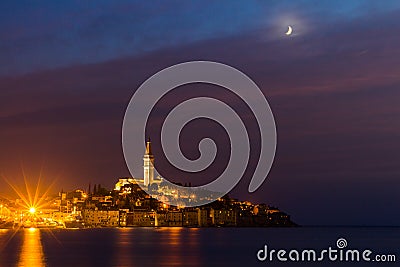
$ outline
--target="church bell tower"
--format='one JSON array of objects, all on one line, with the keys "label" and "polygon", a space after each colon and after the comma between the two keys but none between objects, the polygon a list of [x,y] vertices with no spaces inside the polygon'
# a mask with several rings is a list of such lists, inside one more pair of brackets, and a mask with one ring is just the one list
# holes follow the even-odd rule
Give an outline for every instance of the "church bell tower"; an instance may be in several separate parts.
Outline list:
[{"label": "church bell tower", "polygon": [[145,154],[143,158],[144,164],[144,185],[147,186],[151,185],[153,183],[154,179],[154,157],[151,150],[151,142],[149,138],[148,141],[146,143],[146,149]]}]

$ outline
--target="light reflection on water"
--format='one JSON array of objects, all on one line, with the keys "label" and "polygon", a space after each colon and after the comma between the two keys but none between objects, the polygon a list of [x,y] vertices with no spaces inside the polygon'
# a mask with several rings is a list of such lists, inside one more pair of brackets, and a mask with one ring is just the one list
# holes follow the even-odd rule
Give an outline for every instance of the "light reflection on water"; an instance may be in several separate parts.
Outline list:
[{"label": "light reflection on water", "polygon": [[[200,261],[195,257],[198,256],[198,234],[193,227],[186,230],[190,231],[184,236],[188,238],[184,239],[183,228],[167,228],[168,234],[166,250],[167,260],[168,260],[166,265],[173,266],[200,266]],[[191,248],[187,252],[184,248]]]},{"label": "light reflection on water", "polygon": [[23,242],[21,250],[19,254],[19,258],[18,267],[38,267],[45,266],[43,250],[41,241],[41,237],[40,230],[35,228],[30,228],[28,229],[24,229]]},{"label": "light reflection on water", "polygon": [[172,228],[155,228],[150,229],[130,228],[119,228],[117,234],[116,247],[116,251],[113,262],[114,266],[137,266],[144,263],[147,265],[152,263],[155,266],[203,266],[199,260],[199,234],[198,229],[192,229],[177,227]]},{"label": "light reflection on water", "polygon": [[117,255],[115,258],[116,266],[135,266],[135,265],[132,260],[132,257],[128,256],[130,255],[130,249],[132,246],[132,242],[133,242],[131,237],[130,228],[119,228],[117,242]]},{"label": "light reflection on water", "polygon": [[[274,248],[310,248],[321,249],[331,245],[341,236],[346,237],[351,247],[356,248],[368,248],[376,252],[391,253],[398,255],[398,248],[400,237],[400,228],[348,228],[344,227],[332,228],[315,228],[309,227],[293,228],[157,228],[137,228],[83,229],[79,230],[55,229],[50,232],[40,229],[0,230],[0,266],[55,266],[60,267],[83,266],[87,267],[110,266],[140,266],[195,266],[261,266],[267,264],[257,261],[256,252],[266,244]],[[307,262],[281,263],[275,262],[269,266],[337,266],[337,263],[311,264]],[[366,266],[361,262],[342,263],[340,266]],[[394,267],[396,264],[387,264]]]}]

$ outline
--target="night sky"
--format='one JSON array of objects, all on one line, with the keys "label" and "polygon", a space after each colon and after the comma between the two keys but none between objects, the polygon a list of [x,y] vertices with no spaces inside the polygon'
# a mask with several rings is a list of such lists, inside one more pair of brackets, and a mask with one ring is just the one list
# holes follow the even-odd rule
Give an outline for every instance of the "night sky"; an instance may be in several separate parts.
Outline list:
[{"label": "night sky", "polygon": [[[0,7],[0,174],[12,181],[21,181],[23,169],[34,183],[41,169],[48,184],[57,177],[57,183],[53,191],[85,188],[96,183],[111,188],[118,177],[130,176],[122,155],[121,138],[122,120],[129,100],[139,85],[156,72],[175,64],[192,60],[209,60],[228,64],[244,72],[257,83],[267,98],[274,113],[277,126],[278,138],[276,158],[269,176],[259,190],[251,194],[247,190],[251,175],[251,169],[231,193],[232,197],[275,205],[291,215],[295,222],[308,225],[400,225],[400,58],[400,1],[314,1],[167,1],[144,2],[115,1],[1,1]],[[250,129],[255,129],[252,116],[240,100],[213,86],[196,84],[185,90],[179,88],[160,103],[154,112],[149,130],[155,145],[156,166],[164,176],[172,175],[176,181],[197,180],[170,168],[161,154],[156,127],[168,111],[181,100],[196,96],[212,96],[224,100],[242,115]],[[183,151],[189,157],[196,158],[198,142],[205,136],[215,136],[221,154],[202,177],[210,180],[224,168],[229,147],[224,131],[210,121],[200,121],[185,128],[181,138]],[[4,181],[0,181],[0,194],[8,194],[12,191]],[[293,35],[285,36],[288,25],[293,27]],[[258,154],[255,149],[249,170]]]}]

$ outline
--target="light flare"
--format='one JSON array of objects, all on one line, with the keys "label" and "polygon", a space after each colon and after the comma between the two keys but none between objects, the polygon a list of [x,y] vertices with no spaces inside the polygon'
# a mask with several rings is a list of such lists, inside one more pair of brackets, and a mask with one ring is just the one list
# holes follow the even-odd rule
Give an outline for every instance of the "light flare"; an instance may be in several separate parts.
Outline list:
[{"label": "light flare", "polygon": [[[30,227],[26,233],[38,233],[36,226],[36,222],[40,220],[41,209],[51,206],[52,199],[48,198],[50,191],[58,179],[53,180],[51,184],[47,187],[42,188],[42,169],[41,169],[36,186],[31,186],[27,181],[33,179],[27,177],[24,171],[23,172],[24,190],[12,183],[3,175],[0,175],[3,179],[13,190],[20,200],[15,202],[18,206],[15,212],[15,218],[14,215],[9,218],[15,222],[19,219],[19,223],[15,225],[13,232],[8,239],[4,242],[0,248],[0,252],[5,247],[6,247],[11,240],[21,228],[27,226],[23,224],[27,222]],[[60,245],[61,243],[51,231],[51,229],[44,228],[43,230],[51,234]],[[8,197],[2,196],[12,202],[12,198]],[[23,256],[20,263],[24,263],[25,261]],[[33,265],[27,265],[21,264],[25,266],[35,266]],[[40,264],[36,266],[41,266]]]},{"label": "light flare", "polygon": [[[3,177],[3,178],[7,183],[13,190],[21,200],[23,202],[17,202],[21,209],[32,215],[36,214],[39,210],[44,208],[50,205],[49,201],[47,201],[49,193],[51,189],[55,184],[56,180],[51,183],[49,187],[46,188],[41,196],[41,183],[42,173],[39,175],[36,187],[31,187],[25,174],[23,171],[23,178],[24,182],[25,192],[15,185],[12,184],[7,178]],[[34,194],[32,193],[34,190]]]},{"label": "light flare", "polygon": [[29,211],[31,214],[35,214],[36,212],[36,208],[35,207],[31,207],[29,210]]}]

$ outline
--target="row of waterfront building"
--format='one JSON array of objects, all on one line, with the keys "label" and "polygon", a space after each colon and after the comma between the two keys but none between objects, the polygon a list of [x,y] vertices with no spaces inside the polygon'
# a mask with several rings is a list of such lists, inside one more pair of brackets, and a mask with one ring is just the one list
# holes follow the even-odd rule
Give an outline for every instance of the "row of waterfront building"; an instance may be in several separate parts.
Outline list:
[{"label": "row of waterfront building", "polygon": [[[171,206],[150,196],[146,193],[131,179],[127,178],[122,178],[117,183],[116,188],[108,194],[102,195],[91,193],[86,193],[81,190],[60,193],[60,197],[56,202],[59,210],[55,213],[64,218],[64,221],[71,221],[71,216],[80,224],[71,224],[83,227],[128,227],[132,226],[145,227],[174,227],[178,226],[189,227],[232,226],[293,226],[289,216],[278,209],[264,204],[253,204],[247,201],[239,201],[226,196],[204,206],[195,208],[191,207],[181,207]],[[127,188],[129,188],[129,193],[125,193]]]},{"label": "row of waterfront building", "polygon": [[152,211],[141,209],[132,211],[126,210],[100,210],[86,209],[82,211],[82,219],[86,227],[127,227],[131,226],[144,227],[196,227],[219,226],[237,226],[237,212],[230,210],[224,210],[204,209],[198,208],[196,209],[187,209],[163,211]]},{"label": "row of waterfront building", "polygon": [[[265,204],[253,204],[247,201],[241,201],[225,196],[211,203],[197,208],[191,207],[171,206],[150,196],[130,179],[125,178],[130,181],[120,188],[108,191],[98,186],[96,192],[77,190],[66,192],[60,192],[57,196],[47,199],[48,205],[31,213],[18,208],[18,200],[14,203],[1,203],[0,229],[4,221],[9,223],[6,225],[17,225],[27,227],[65,227],[69,228],[98,227],[199,227],[226,226],[294,226],[289,216],[278,209]],[[125,193],[128,186],[130,193]],[[122,179],[117,182],[120,183]]]},{"label": "row of waterfront building", "polygon": [[[119,178],[112,191],[103,188],[99,185],[95,185],[92,191],[89,184],[88,191],[78,190],[67,192],[60,192],[56,197],[48,199],[48,204],[46,208],[32,213],[24,212],[17,208],[19,203],[15,203],[14,212],[10,212],[9,219],[20,225],[29,226],[42,226],[47,227],[51,226],[68,227],[128,227],[132,226],[145,227],[198,227],[221,226],[293,226],[289,216],[277,209],[264,204],[255,205],[246,201],[239,201],[226,196],[206,205],[196,208],[184,207],[186,203],[200,200],[203,196],[192,192],[188,193],[185,187],[176,188],[165,182],[160,177],[155,180],[154,167],[154,157],[151,151],[151,144],[148,140],[144,157],[144,179],[132,178]],[[176,206],[168,205],[170,199],[182,199],[182,205]],[[4,205],[0,205],[0,217],[4,217]],[[143,190],[143,186],[147,187],[152,194],[151,196]]]}]

